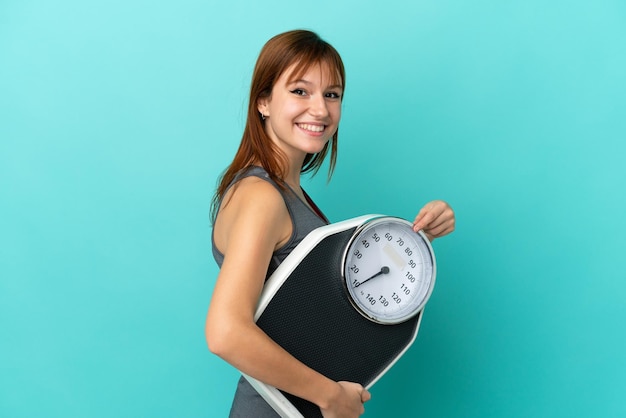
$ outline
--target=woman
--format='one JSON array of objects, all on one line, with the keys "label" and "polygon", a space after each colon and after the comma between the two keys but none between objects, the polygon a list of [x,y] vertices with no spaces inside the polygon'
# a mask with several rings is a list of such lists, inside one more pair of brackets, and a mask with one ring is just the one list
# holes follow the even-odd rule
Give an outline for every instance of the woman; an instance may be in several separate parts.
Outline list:
[{"label": "woman", "polygon": [[[257,301],[266,279],[309,232],[329,222],[300,186],[300,175],[305,172],[317,172],[330,149],[329,178],[336,162],[337,136],[345,78],[343,62],[335,49],[312,32],[297,30],[277,35],[266,43],[258,58],[252,78],[247,120],[240,146],[233,161],[222,177],[213,202],[213,253],[220,267],[206,322],[206,335],[209,349],[244,373],[268,384],[318,405],[324,417],[357,417],[364,412],[363,403],[370,399],[370,393],[357,383],[333,381],[302,364],[270,339],[253,321]],[[454,212],[444,201],[433,201],[420,210],[414,222],[415,230],[423,229],[431,240],[449,233],[454,229]],[[231,417],[274,417],[278,416],[242,377],[239,383],[231,411]]]}]

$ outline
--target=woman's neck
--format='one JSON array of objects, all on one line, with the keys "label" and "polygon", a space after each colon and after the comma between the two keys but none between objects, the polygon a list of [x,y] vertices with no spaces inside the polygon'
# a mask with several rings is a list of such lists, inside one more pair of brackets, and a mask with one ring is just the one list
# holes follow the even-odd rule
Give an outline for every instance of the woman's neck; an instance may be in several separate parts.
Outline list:
[{"label": "woman's neck", "polygon": [[295,190],[300,190],[301,169],[304,161],[305,155],[300,159],[289,159],[288,162],[287,170],[283,179],[287,184]]},{"label": "woman's neck", "polygon": [[299,170],[295,173],[291,172],[291,171],[287,173],[283,180],[294,190],[300,190],[301,186],[300,185],[300,172]]}]

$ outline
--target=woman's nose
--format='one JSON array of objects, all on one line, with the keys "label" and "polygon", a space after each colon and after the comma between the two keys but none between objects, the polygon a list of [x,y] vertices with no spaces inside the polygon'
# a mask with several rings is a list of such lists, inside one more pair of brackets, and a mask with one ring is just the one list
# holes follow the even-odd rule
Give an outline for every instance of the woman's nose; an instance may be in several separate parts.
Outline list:
[{"label": "woman's nose", "polygon": [[325,117],[329,114],[327,104],[324,95],[315,95],[311,97],[310,109],[310,113],[314,116],[320,118]]}]

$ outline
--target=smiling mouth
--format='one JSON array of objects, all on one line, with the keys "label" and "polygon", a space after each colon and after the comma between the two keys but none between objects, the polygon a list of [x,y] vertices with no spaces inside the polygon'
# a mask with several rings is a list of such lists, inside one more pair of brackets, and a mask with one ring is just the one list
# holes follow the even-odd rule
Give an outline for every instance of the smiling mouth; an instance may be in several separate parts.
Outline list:
[{"label": "smiling mouth", "polygon": [[324,131],[325,127],[325,125],[321,125],[303,124],[297,124],[297,126],[304,130],[305,130],[318,133]]}]

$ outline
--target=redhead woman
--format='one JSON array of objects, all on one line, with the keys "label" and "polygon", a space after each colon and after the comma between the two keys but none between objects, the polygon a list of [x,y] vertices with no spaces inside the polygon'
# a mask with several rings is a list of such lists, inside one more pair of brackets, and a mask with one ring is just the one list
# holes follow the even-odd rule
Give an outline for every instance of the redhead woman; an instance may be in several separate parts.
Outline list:
[{"label": "redhead woman", "polygon": [[[296,30],[278,35],[269,40],[261,50],[253,73],[246,124],[240,146],[232,162],[223,174],[214,197],[212,210],[213,232],[213,253],[220,269],[210,304],[206,322],[206,337],[210,351],[249,376],[316,404],[324,417],[354,418],[364,413],[364,403],[370,399],[370,393],[358,383],[333,381],[301,363],[268,337],[254,322],[255,309],[265,281],[303,238],[312,230],[330,223],[300,185],[300,174],[317,171],[330,153],[329,178],[336,163],[338,132],[345,81],[343,61],[335,49],[312,31]],[[431,240],[454,231],[455,215],[448,204],[442,201],[434,201],[425,205],[417,214],[413,225],[416,231],[422,229]],[[276,413],[242,377],[238,385],[230,413],[230,417],[278,417]]]}]

